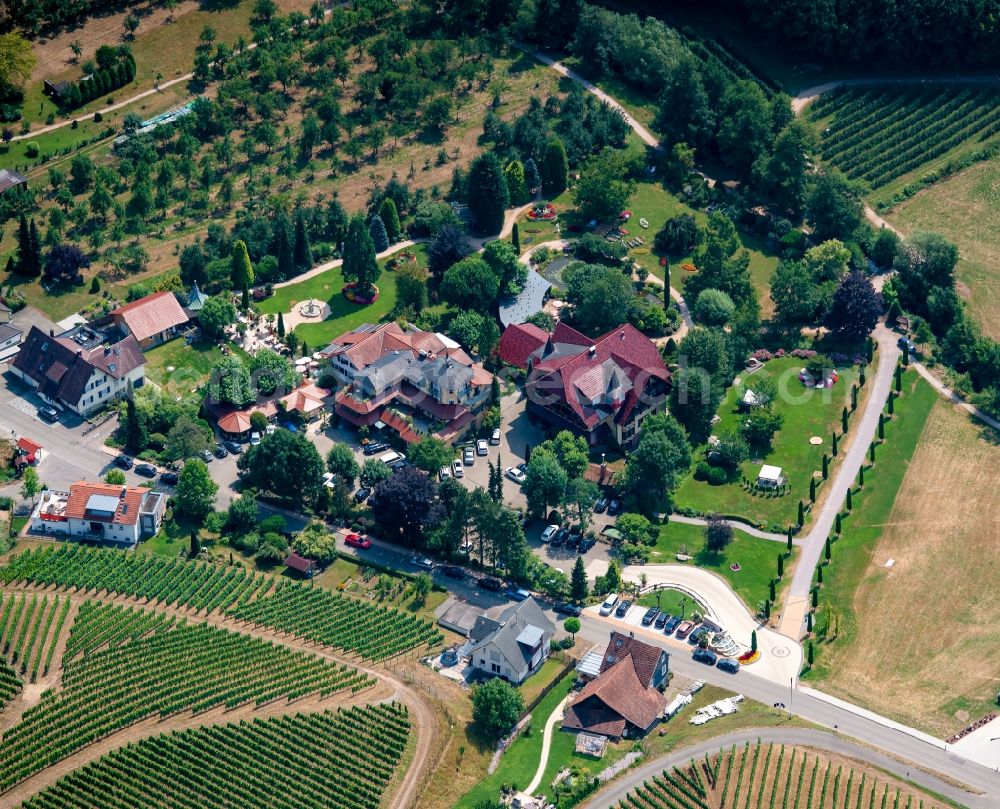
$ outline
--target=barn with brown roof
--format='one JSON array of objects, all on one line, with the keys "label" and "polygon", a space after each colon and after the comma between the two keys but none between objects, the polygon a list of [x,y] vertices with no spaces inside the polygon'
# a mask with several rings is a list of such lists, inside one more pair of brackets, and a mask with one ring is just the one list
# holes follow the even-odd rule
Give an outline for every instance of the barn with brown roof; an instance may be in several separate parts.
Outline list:
[{"label": "barn with brown roof", "polygon": [[189,323],[189,318],[173,293],[168,291],[162,291],[144,297],[113,310],[110,315],[114,323],[127,335],[133,336],[143,350],[149,349],[177,335],[182,327]]}]

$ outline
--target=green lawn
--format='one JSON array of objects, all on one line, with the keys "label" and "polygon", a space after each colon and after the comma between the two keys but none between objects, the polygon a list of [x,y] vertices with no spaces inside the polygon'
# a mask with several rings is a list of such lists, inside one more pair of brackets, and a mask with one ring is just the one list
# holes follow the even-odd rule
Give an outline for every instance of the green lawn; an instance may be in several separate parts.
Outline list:
[{"label": "green lawn", "polygon": [[[875,466],[866,472],[865,489],[853,491],[853,512],[844,519],[842,534],[833,547],[833,562],[825,568],[821,597],[823,602],[833,605],[841,615],[840,631],[834,649],[849,647],[857,633],[859,616],[854,610],[855,594],[870,565],[871,558],[892,512],[895,500],[931,410],[938,398],[934,389],[913,371],[908,371],[903,380],[904,395],[895,402],[895,416],[885,424],[885,443],[877,450]],[[822,680],[831,674],[836,655],[823,654],[827,647],[817,643],[815,663],[807,677],[814,680]]]},{"label": "green lawn", "polygon": [[[474,809],[482,800],[497,800],[501,784],[514,784],[519,789],[524,789],[533,778],[540,759],[544,724],[546,720],[559,703],[570,691],[575,678],[571,672],[543,699],[532,713],[532,732],[530,736],[522,734],[504,754],[496,771],[482,780],[456,803],[454,809]],[[595,775],[632,748],[629,742],[610,745],[603,759],[599,761],[574,754],[575,734],[565,733],[557,729],[553,735],[549,758],[539,790],[552,797],[551,783],[560,768],[574,764],[586,765]]]},{"label": "green lawn", "polygon": [[[682,551],[693,557],[692,564],[721,576],[743,600],[751,612],[768,594],[769,581],[776,575],[777,555],[786,553],[786,547],[780,543],[750,536],[738,530],[734,531],[733,541],[721,554],[715,555],[704,551],[704,527],[671,522],[660,527],[659,537],[650,557],[650,563],[677,563],[676,554]],[[680,594],[668,591],[661,598],[661,609],[668,609],[667,604],[675,609],[679,606]],[[640,601],[650,607],[656,605],[655,595],[647,604],[648,594]],[[729,568],[732,563],[738,563],[741,569],[735,573]],[[687,613],[692,609],[691,599],[687,598]]]},{"label": "green lawn", "polygon": [[[264,314],[288,313],[300,302],[315,298],[327,302],[332,313],[326,320],[315,323],[304,323],[295,328],[296,335],[311,346],[321,347],[329,343],[332,339],[365,323],[376,323],[388,319],[395,308],[396,300],[395,274],[385,268],[390,258],[380,261],[383,271],[377,285],[381,294],[376,302],[368,306],[351,303],[340,293],[346,282],[338,266],[302,282],[277,289],[274,295],[257,305]],[[427,267],[426,247],[422,244],[412,248],[420,266]]]},{"label": "green lawn", "polygon": [[[188,345],[183,337],[179,337],[146,352],[146,375],[149,379],[162,387],[167,387],[172,395],[179,396],[192,392],[206,380],[214,367],[220,362],[224,355],[219,345],[206,341],[200,341]],[[242,356],[244,352],[238,347],[232,344],[227,344],[227,350]]]},{"label": "green lawn", "polygon": [[[805,388],[797,379],[798,370],[805,365],[805,360],[792,357],[773,359],[753,375],[742,377],[750,387],[756,375],[766,374],[776,379],[778,388],[775,406],[784,416],[784,424],[773,440],[771,450],[763,457],[749,460],[740,467],[743,476],[755,481],[762,462],[781,467],[792,489],[782,497],[745,491],[740,480],[720,485],[695,480],[692,473],[684,479],[677,491],[675,501],[678,508],[694,509],[703,513],[719,513],[742,517],[770,530],[783,531],[796,520],[799,499],[808,502],[810,477],[822,466],[822,454],[830,452],[831,431],[836,428],[839,434],[842,408],[850,403],[850,389],[857,376],[854,366],[839,369],[840,378],[832,389],[820,391]],[[721,421],[712,429],[715,435],[736,429],[741,416],[736,406],[742,385],[732,385],[718,411]],[[705,446],[694,452],[694,465],[704,457]],[[811,436],[820,436],[824,443],[815,447],[808,442]]]}]

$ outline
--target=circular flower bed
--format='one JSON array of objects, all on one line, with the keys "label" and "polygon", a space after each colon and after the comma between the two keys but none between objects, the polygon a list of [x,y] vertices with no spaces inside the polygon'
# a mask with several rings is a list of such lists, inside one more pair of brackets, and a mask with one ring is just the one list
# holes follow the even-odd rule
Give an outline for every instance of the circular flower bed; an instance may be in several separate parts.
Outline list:
[{"label": "circular flower bed", "polygon": [[536,206],[527,212],[527,218],[531,221],[554,221],[557,217],[556,208],[550,203]]},{"label": "circular flower bed", "polygon": [[379,294],[379,287],[373,286],[368,295],[363,295],[358,293],[358,285],[355,283],[348,283],[342,289],[343,296],[350,302],[360,305],[368,305],[373,303],[378,300]]},{"label": "circular flower bed", "polygon": [[388,270],[392,271],[397,269],[405,264],[414,264],[417,262],[417,258],[416,254],[408,251],[406,251],[396,255],[387,262],[386,267]]},{"label": "circular flower bed", "polygon": [[732,572],[739,572],[741,569],[741,565],[737,562],[735,562],[729,565],[730,569]]},{"label": "circular flower bed", "polygon": [[748,651],[744,653],[737,658],[738,662],[742,665],[748,665],[754,663],[760,658],[760,654],[759,649],[755,651]]}]

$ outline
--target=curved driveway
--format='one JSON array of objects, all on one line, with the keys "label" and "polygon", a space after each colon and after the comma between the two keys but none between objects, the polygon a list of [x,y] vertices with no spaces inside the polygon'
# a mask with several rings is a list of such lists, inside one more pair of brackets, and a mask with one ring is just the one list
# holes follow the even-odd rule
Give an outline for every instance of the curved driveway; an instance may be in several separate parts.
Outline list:
[{"label": "curved driveway", "polygon": [[[1000,804],[1000,778],[987,794],[973,795],[934,775],[862,746],[831,732],[799,728],[762,728],[744,730],[713,738],[688,747],[681,748],[630,771],[581,805],[581,809],[598,809],[619,804],[631,790],[667,769],[688,764],[692,760],[735,746],[758,742],[809,747],[853,758],[888,772],[900,780],[911,782],[917,787],[932,791],[970,809],[996,809]],[[683,713],[677,718],[683,720]]]}]

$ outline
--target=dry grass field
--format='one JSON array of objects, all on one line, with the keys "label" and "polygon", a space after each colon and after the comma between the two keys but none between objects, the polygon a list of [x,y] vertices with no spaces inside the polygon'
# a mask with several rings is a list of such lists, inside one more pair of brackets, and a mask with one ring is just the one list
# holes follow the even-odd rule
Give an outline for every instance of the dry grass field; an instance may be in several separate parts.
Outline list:
[{"label": "dry grass field", "polygon": [[989,337],[1000,339],[1000,224],[1000,160],[992,160],[974,166],[921,192],[886,215],[887,220],[908,235],[920,230],[940,232],[958,245],[960,257],[957,267],[960,294],[966,299],[971,314]]},{"label": "dry grass field", "polygon": [[1000,438],[972,422],[966,414],[941,401],[932,409],[886,526],[855,595],[854,608],[859,619],[857,631],[850,644],[830,646],[824,689],[876,711],[943,736],[952,733],[990,709],[1000,686],[1000,598],[994,562],[1000,542],[1000,515],[996,507],[996,481],[1000,476]]},{"label": "dry grass field", "polygon": [[856,807],[922,807],[926,809],[940,809],[944,804],[883,772],[854,759],[804,748],[779,745],[747,745],[722,752],[717,756],[691,766],[665,771],[633,792],[619,806],[623,809],[658,809],[662,807],[691,806],[700,809],[718,809],[741,806],[750,809],[781,806],[802,809],[845,809]]}]

